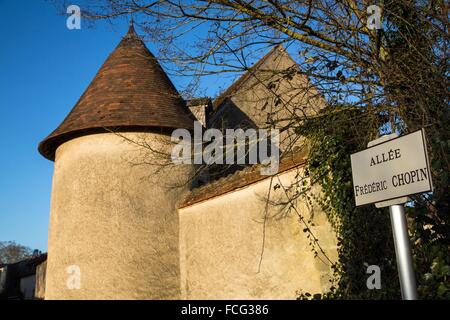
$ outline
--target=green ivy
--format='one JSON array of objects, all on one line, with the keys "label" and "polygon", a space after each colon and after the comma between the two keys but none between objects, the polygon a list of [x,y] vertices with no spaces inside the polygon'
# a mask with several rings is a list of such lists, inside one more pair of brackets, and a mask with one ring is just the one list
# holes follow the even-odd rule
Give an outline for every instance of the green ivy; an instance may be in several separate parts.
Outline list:
[{"label": "green ivy", "polygon": [[[379,128],[377,116],[367,116],[362,110],[346,106],[334,106],[323,111],[320,117],[307,121],[299,128],[298,133],[308,138],[309,144],[309,158],[306,169],[310,176],[315,178],[320,185],[323,192],[321,197],[315,199],[327,215],[337,233],[339,262],[333,267],[334,275],[330,292],[320,297],[326,299],[401,299],[388,208],[378,209],[371,205],[355,208],[351,173],[350,154],[364,149],[369,141],[375,139],[373,127]],[[437,231],[438,226],[435,220],[431,219],[429,209],[417,200],[407,209],[408,217],[412,218],[411,228],[415,267],[417,272],[420,298],[450,298],[449,276],[450,268],[448,240],[449,234],[445,234],[443,230]],[[378,265],[381,270],[382,286],[381,290],[369,290],[366,285],[366,281],[369,276],[366,272],[368,265]],[[302,294],[299,299],[311,299],[308,295]],[[429,223],[428,229],[423,227]]]}]

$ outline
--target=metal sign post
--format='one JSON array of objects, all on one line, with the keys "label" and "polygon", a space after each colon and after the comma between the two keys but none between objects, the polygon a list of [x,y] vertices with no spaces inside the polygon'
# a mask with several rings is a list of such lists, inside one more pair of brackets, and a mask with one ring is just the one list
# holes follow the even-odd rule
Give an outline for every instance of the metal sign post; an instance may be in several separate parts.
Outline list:
[{"label": "metal sign post", "polygon": [[414,300],[418,299],[415,277],[413,267],[411,250],[408,233],[406,217],[403,206],[408,200],[408,195],[433,191],[424,131],[423,129],[401,137],[396,134],[387,135],[370,142],[367,149],[351,155],[352,172],[356,206],[375,203],[376,208],[389,207],[393,235],[402,296],[403,300]]},{"label": "metal sign post", "polygon": [[394,240],[397,264],[399,275],[402,298],[404,300],[417,300],[418,296],[417,293],[416,282],[413,268],[412,257],[407,227],[407,223],[403,205],[396,204],[389,207],[392,229]]}]

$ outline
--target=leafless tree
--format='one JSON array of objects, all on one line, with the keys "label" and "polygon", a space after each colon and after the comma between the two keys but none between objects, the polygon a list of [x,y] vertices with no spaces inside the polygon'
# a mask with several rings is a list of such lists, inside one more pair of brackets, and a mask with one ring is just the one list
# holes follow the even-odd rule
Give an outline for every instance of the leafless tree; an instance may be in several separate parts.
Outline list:
[{"label": "leafless tree", "polygon": [[13,241],[0,241],[0,264],[8,264],[13,263],[32,257],[35,252],[30,248],[19,244]]},{"label": "leafless tree", "polygon": [[[146,38],[158,47],[158,58],[172,74],[192,79],[184,95],[188,98],[199,94],[203,80],[212,75],[234,75],[244,71],[252,71],[251,65],[273,46],[282,44],[296,60],[297,67],[284,70],[267,70],[286,80],[298,74],[308,77],[308,87],[300,88],[307,98],[301,106],[278,95],[272,86],[277,80],[266,82],[278,104],[290,110],[290,116],[284,119],[267,119],[270,126],[278,121],[283,131],[301,132],[304,121],[357,110],[348,118],[337,117],[332,127],[349,129],[351,142],[362,146],[382,133],[414,131],[419,128],[426,128],[432,164],[432,172],[436,187],[433,197],[427,196],[414,199],[426,203],[429,218],[436,227],[434,237],[448,237],[448,224],[450,153],[450,131],[447,126],[450,121],[448,50],[449,5],[443,0],[422,1],[390,0],[381,1],[355,0],[206,0],[202,1],[160,0],[103,0],[87,4],[83,9],[84,18],[95,20],[101,19],[110,20],[123,17],[128,19],[132,16]],[[304,112],[305,106],[312,107],[317,103],[317,91],[325,99],[327,107],[319,112],[310,113]],[[298,144],[294,142],[284,150],[287,154]],[[372,5],[379,6],[381,15],[377,17]],[[311,141],[307,148],[314,148],[315,141]],[[373,22],[380,17],[380,26]],[[327,128],[329,134],[333,134],[333,128]],[[298,191],[297,198],[305,193]]]}]

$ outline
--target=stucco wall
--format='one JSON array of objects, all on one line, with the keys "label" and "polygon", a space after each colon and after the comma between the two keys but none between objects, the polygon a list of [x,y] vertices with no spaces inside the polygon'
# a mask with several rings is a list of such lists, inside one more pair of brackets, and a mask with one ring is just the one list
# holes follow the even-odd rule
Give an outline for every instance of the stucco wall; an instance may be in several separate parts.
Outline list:
[{"label": "stucco wall", "polygon": [[[180,209],[180,250],[182,298],[187,299],[296,299],[298,290],[313,293],[320,293],[328,290],[331,272],[330,264],[322,254],[315,258],[302,224],[294,210],[284,214],[279,211],[281,207],[275,206],[270,207],[264,230],[265,208],[271,177],[260,182],[218,197]],[[315,226],[310,225],[313,233],[318,239],[328,258],[335,262],[337,253],[335,235],[323,212],[315,208],[308,209],[304,201],[297,201],[296,208],[305,219],[311,218]],[[274,189],[275,185],[288,187],[302,171],[295,169],[280,175],[280,180],[275,177],[272,182],[271,201],[278,203],[286,199],[282,187]],[[264,250],[260,267],[260,261],[264,240]]]},{"label": "stucco wall", "polygon": [[35,299],[44,299],[45,297],[45,287],[46,271],[47,261],[45,261],[36,266],[36,277],[35,292],[34,297],[35,295]]},{"label": "stucco wall", "polygon": [[[157,167],[150,165],[164,160],[113,133],[104,133],[80,137],[66,142],[57,149],[54,171],[50,221],[45,299],[176,299],[180,297],[178,218],[175,206],[185,189],[172,186],[186,179],[188,168],[183,166]],[[166,144],[167,136],[151,133],[127,133],[125,137],[139,143],[146,143],[159,150]],[[80,270],[80,288],[76,289],[76,269],[66,270],[71,265]],[[144,160],[151,164],[143,164]]]}]

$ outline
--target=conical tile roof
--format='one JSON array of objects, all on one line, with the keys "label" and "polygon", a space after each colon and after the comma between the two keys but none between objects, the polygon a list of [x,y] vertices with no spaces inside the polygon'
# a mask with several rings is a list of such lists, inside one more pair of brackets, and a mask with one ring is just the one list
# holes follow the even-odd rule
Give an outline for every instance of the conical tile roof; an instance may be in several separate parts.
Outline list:
[{"label": "conical tile roof", "polygon": [[78,136],[109,130],[123,131],[146,130],[154,128],[173,129],[178,128],[193,129],[193,118],[183,100],[166,74],[150,51],[136,34],[131,24],[130,29],[104,63],[86,90],[71,111],[57,129],[53,132],[39,144],[39,152],[45,157],[54,161],[56,148],[63,143]]}]

